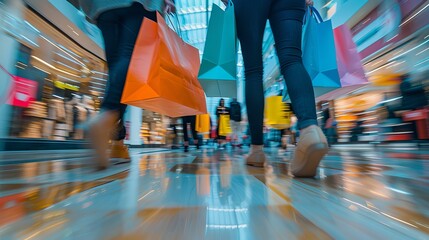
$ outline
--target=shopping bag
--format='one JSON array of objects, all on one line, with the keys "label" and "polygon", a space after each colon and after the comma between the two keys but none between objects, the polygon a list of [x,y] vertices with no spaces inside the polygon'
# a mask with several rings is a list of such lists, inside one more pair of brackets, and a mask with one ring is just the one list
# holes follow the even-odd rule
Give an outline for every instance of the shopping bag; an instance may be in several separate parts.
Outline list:
[{"label": "shopping bag", "polygon": [[224,12],[218,5],[213,4],[211,15],[208,27],[207,34],[201,66],[198,77],[205,92],[208,97],[222,97],[237,98],[237,83],[236,79],[237,71],[237,47],[234,9],[231,0]]},{"label": "shopping bag", "polygon": [[228,115],[220,115],[219,126],[219,135],[225,137],[231,134],[232,132],[231,126],[230,123],[230,116]]},{"label": "shopping bag", "polygon": [[197,115],[196,120],[196,128],[195,130],[200,133],[209,133],[210,131],[210,118],[209,114],[205,114],[201,115]]},{"label": "shopping bag", "polygon": [[282,96],[271,96],[266,98],[265,115],[265,124],[268,126],[272,128],[279,129],[285,129],[290,127],[291,119],[292,112],[290,110],[287,104],[282,101]]},{"label": "shopping bag", "polygon": [[173,30],[169,28],[161,15],[157,13],[157,23],[145,18],[142,24],[135,46],[129,68],[123,93],[121,102],[124,104],[132,105],[171,117],[177,117],[202,114],[206,114],[206,102],[204,92],[197,78],[200,63],[199,58],[199,51],[195,48],[184,42]]},{"label": "shopping bag", "polygon": [[340,78],[338,73],[334,35],[331,20],[324,21],[318,12],[314,7],[309,7],[304,20],[302,41],[303,57],[303,63],[311,78],[314,87],[320,87],[337,88],[341,87]]},{"label": "shopping bag", "polygon": [[214,128],[212,128],[210,132],[210,138],[212,139],[216,139],[217,137],[217,130]]},{"label": "shopping bag", "polygon": [[341,84],[342,87],[354,85],[364,84],[368,83],[361,61],[361,58],[359,54],[351,32],[347,25],[341,25],[334,29],[334,36],[336,49],[336,53],[338,68],[339,75]]},{"label": "shopping bag", "polygon": [[[341,87],[341,83],[338,69],[334,36],[331,20],[324,21],[315,7],[308,7],[305,15],[302,33],[302,56],[304,65],[311,78],[314,89],[314,93],[316,97],[321,96],[329,92]],[[286,102],[290,100],[286,84],[283,93],[283,101]]]},{"label": "shopping bag", "polygon": [[16,76],[14,76],[13,79],[14,83],[12,86],[11,92],[10,93],[10,97],[8,101],[8,104],[13,106],[27,108],[31,105],[32,102],[36,100],[38,84],[37,82],[32,80]]}]

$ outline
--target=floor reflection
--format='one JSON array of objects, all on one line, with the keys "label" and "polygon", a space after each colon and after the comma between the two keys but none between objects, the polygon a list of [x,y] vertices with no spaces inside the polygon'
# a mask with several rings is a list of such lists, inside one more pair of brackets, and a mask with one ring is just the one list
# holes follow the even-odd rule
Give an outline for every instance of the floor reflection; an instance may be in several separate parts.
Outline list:
[{"label": "floor reflection", "polygon": [[175,152],[133,154],[131,163],[115,166],[104,172],[92,172],[88,165],[88,159],[61,160],[18,164],[0,165],[0,239],[195,239],[382,239],[429,239],[429,161],[419,161],[423,153],[372,152],[366,151],[342,152],[334,149],[324,160],[315,179],[294,179],[289,172],[290,151],[269,150],[269,165],[264,169],[245,166],[243,156],[244,150],[234,151],[216,151],[208,150],[186,154]]}]

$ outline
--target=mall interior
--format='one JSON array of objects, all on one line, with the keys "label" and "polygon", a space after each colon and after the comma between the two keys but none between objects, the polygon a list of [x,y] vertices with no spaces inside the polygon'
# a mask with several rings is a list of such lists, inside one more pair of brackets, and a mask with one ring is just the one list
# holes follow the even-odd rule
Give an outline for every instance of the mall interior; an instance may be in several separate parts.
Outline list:
[{"label": "mall interior", "polygon": [[[118,125],[124,136],[118,149],[112,139],[109,167],[102,171],[94,169],[93,159],[97,157],[85,126],[89,120],[99,114],[109,80],[109,71],[102,32],[85,14],[78,0],[0,0],[0,240],[26,239],[183,239],[187,240],[218,239],[429,239],[429,0],[314,0],[314,6],[320,13],[322,19],[315,19],[318,32],[326,28],[330,34],[321,34],[309,45],[303,40],[303,59],[306,52],[312,52],[314,64],[307,70],[312,78],[316,102],[318,122],[329,143],[329,151],[322,160],[314,178],[296,178],[291,173],[290,165],[300,138],[300,132],[284,79],[280,71],[275,42],[269,21],[265,28],[263,44],[265,112],[264,121],[264,151],[267,158],[264,167],[248,166],[245,161],[252,144],[247,116],[252,109],[246,107],[244,62],[239,42],[233,44],[232,61],[206,63],[209,53],[220,56],[228,50],[213,50],[215,44],[220,49],[224,38],[216,42],[211,38],[222,35],[211,33],[215,15],[228,12],[234,5],[224,6],[221,0],[175,0],[176,14],[165,16],[169,33],[199,53],[200,74],[194,78],[206,101],[197,102],[207,111],[195,117],[196,125],[184,123],[183,115],[171,114],[179,105],[163,105],[162,111],[130,104]],[[214,80],[201,73],[205,63],[217,66],[219,74],[229,71],[231,79]],[[223,28],[235,31],[234,24],[223,23]],[[331,58],[325,52],[330,45],[334,51]],[[163,89],[157,98],[167,92],[172,93],[175,89]],[[113,156],[113,151],[123,151],[124,155]],[[221,98],[226,103],[219,114]],[[193,94],[185,96],[175,92],[182,98],[192,98]],[[233,107],[240,118],[233,117]]]}]

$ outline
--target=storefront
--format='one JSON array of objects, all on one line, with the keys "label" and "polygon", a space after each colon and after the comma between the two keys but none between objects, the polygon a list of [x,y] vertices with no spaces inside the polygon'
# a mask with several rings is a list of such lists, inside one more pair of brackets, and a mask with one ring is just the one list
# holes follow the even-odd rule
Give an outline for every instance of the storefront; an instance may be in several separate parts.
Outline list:
[{"label": "storefront", "polygon": [[24,8],[21,19],[14,19],[9,28],[3,28],[4,31],[18,42],[19,47],[15,62],[15,71],[9,71],[13,83],[9,93],[9,98],[7,102],[11,107],[11,115],[8,134],[9,139],[33,139],[62,141],[75,140],[81,140],[85,138],[84,132],[80,126],[90,117],[97,113],[107,80],[107,67],[105,61],[83,48],[75,41],[61,31],[32,9]]},{"label": "storefront", "polygon": [[160,115],[160,114],[145,110],[143,113],[143,122],[141,127],[140,136],[143,141],[143,143],[148,144],[167,144],[167,130],[171,123],[171,119],[168,117]]},{"label": "storefront", "polygon": [[412,134],[412,132],[396,132],[393,127],[400,127],[404,128],[405,124],[402,122],[389,123],[389,115],[387,108],[400,102],[401,98],[401,94],[399,90],[400,75],[384,75],[383,77],[371,79],[371,84],[365,85],[338,96],[329,102],[329,107],[331,110],[330,115],[334,115],[334,126],[336,134],[336,142],[342,143],[347,142],[354,142],[391,141],[403,134]]}]

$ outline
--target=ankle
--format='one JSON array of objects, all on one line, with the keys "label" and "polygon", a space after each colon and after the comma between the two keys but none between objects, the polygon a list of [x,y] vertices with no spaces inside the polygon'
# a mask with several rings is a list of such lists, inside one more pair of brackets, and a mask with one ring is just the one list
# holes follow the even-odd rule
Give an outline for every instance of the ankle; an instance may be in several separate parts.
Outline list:
[{"label": "ankle", "polygon": [[251,152],[263,152],[263,145],[251,145]]},{"label": "ankle", "polygon": [[110,142],[113,144],[111,145],[119,146],[124,145],[124,141],[122,140],[114,140]]},{"label": "ankle", "polygon": [[300,130],[300,131],[304,131],[308,130],[312,128],[318,128],[319,126],[315,124],[313,124],[311,125],[306,127]]}]

